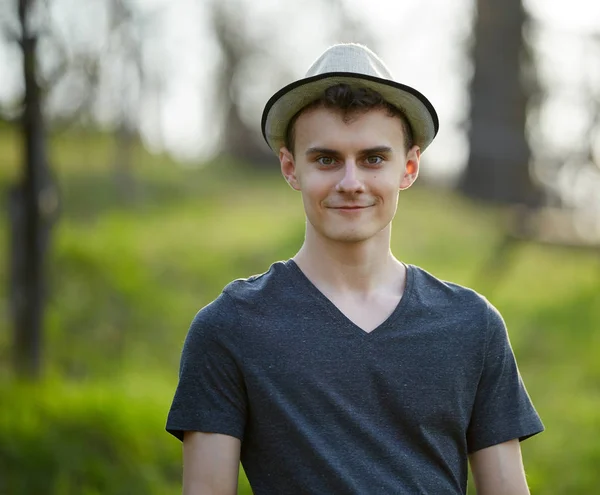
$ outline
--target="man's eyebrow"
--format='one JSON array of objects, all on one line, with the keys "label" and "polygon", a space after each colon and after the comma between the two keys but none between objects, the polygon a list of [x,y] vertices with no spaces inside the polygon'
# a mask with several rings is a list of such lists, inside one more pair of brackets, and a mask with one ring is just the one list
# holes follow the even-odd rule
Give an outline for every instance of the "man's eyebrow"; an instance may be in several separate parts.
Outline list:
[{"label": "man's eyebrow", "polygon": [[319,153],[331,155],[336,155],[340,153],[336,150],[326,148],[318,147],[311,147],[306,150],[305,155],[309,155],[317,153]]},{"label": "man's eyebrow", "polygon": [[388,146],[378,146],[376,147],[370,148],[363,150],[361,150],[360,154],[364,155],[376,153],[389,153],[394,152],[392,148]]},{"label": "man's eyebrow", "polygon": [[[389,153],[394,152],[392,148],[388,146],[376,146],[368,149],[360,150],[359,154],[364,155],[376,153]],[[306,150],[305,154],[308,155],[319,153],[331,155],[335,155],[339,154],[339,151],[333,149],[318,147],[311,147]]]}]

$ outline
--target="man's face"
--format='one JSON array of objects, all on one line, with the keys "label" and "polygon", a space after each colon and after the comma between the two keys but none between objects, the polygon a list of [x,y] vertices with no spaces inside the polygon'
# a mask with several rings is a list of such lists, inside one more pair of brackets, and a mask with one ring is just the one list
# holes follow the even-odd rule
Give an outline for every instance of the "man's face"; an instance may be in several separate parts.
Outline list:
[{"label": "man's face", "polygon": [[345,122],[340,111],[323,108],[306,110],[297,119],[295,125],[295,144],[294,155],[284,147],[280,151],[281,171],[292,187],[301,192],[308,223],[307,228],[312,229],[319,235],[332,241],[353,243],[365,241],[377,235],[389,226],[396,212],[399,191],[409,187],[417,177],[420,152],[417,146],[408,151],[404,150],[404,140],[402,123],[398,117],[390,117],[384,109],[358,113]]}]

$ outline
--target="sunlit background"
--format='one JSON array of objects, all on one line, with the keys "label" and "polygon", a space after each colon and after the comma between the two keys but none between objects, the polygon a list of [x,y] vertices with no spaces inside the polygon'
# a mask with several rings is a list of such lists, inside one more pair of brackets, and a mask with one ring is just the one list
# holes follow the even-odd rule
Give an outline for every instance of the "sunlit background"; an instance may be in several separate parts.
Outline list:
[{"label": "sunlit background", "polygon": [[[335,42],[364,42],[383,58],[398,81],[415,87],[429,98],[440,116],[440,132],[425,154],[419,184],[401,196],[393,243],[397,257],[484,293],[504,314],[523,377],[548,431],[522,444],[532,494],[591,494],[600,486],[600,3],[592,0],[369,0],[0,0],[0,191],[4,214],[0,219],[0,401],[0,494],[163,494],[180,492],[181,447],[163,429],[177,378],[178,355],[191,317],[231,280],[267,270],[271,262],[293,256],[303,239],[303,214],[300,199],[279,179],[277,161],[260,136],[260,117],[267,98],[284,85],[300,77],[323,50]],[[242,473],[239,493],[250,493]],[[19,9],[27,16],[25,31]]]}]

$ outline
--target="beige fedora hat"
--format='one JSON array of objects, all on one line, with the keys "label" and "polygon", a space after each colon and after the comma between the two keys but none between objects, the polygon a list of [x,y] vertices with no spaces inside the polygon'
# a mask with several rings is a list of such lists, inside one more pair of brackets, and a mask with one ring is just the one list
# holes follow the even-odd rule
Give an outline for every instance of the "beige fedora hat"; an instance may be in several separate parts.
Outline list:
[{"label": "beige fedora hat", "polygon": [[301,109],[320,98],[325,90],[331,86],[342,83],[355,87],[367,87],[380,93],[385,100],[403,112],[412,128],[414,141],[423,151],[433,140],[438,131],[439,125],[437,114],[433,106],[425,96],[413,88],[394,81],[389,70],[378,56],[365,46],[351,43],[335,45],[326,50],[309,68],[304,78],[285,86],[271,97],[264,108],[261,125],[264,138],[272,150],[276,153],[283,147],[288,124]]}]

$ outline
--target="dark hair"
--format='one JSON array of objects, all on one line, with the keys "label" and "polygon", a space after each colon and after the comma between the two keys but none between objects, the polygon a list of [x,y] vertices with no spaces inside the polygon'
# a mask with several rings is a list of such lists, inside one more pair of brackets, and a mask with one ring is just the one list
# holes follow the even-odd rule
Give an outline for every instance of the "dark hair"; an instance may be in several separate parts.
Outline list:
[{"label": "dark hair", "polygon": [[388,103],[381,94],[369,88],[364,87],[354,88],[345,83],[340,83],[326,89],[319,99],[302,108],[290,121],[287,128],[285,138],[285,145],[290,152],[294,153],[295,138],[294,129],[298,117],[306,110],[317,108],[337,109],[341,111],[345,122],[349,122],[357,113],[361,113],[376,109],[385,109],[390,117],[398,117],[401,121],[403,129],[405,150],[407,151],[413,147],[414,141],[412,129],[402,110]]}]

